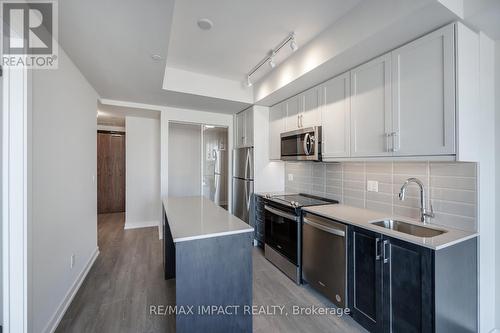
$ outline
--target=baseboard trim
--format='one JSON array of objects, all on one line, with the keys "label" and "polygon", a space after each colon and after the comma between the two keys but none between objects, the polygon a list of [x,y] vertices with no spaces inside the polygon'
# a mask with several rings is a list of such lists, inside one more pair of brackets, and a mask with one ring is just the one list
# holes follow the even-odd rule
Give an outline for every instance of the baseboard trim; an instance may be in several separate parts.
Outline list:
[{"label": "baseboard trim", "polygon": [[90,257],[87,263],[84,267],[80,274],[66,294],[62,301],[58,307],[56,312],[46,326],[43,332],[48,333],[53,333],[56,329],[80,287],[94,263],[100,253],[98,248],[96,248]]},{"label": "baseboard trim", "polygon": [[160,223],[158,222],[160,221],[141,221],[137,222],[125,222],[125,223],[124,229],[133,229],[151,227],[158,227]]}]

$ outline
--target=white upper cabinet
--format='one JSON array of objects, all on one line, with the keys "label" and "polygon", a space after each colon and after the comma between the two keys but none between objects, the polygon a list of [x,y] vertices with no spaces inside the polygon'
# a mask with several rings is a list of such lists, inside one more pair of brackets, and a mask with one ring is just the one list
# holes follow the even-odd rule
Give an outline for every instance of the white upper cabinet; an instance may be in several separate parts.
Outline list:
[{"label": "white upper cabinet", "polygon": [[351,71],[351,156],[369,157],[374,156],[387,156],[392,154],[389,140],[392,126],[391,107],[391,54],[386,54],[356,68]]},{"label": "white upper cabinet", "polygon": [[244,112],[241,112],[235,115],[235,146],[237,147],[241,147],[244,145],[245,137],[245,116]]},{"label": "white upper cabinet", "polygon": [[303,101],[304,105],[303,112],[299,116],[299,121],[300,127],[309,127],[316,126],[320,125],[321,121],[321,115],[319,110],[320,98],[319,94],[320,90],[318,87],[313,87],[315,88],[310,89],[303,93]]},{"label": "white upper cabinet", "polygon": [[[467,67],[470,72],[462,73],[460,63],[468,59],[476,59],[475,40],[477,34],[471,32],[472,51],[468,54],[463,46],[456,50],[455,33],[458,41],[465,35],[458,22],[444,27],[370,61],[324,83],[288,99],[274,108],[270,117],[272,136],[271,158],[279,158],[279,133],[283,132],[282,128],[284,119],[284,131],[291,131],[306,127],[322,125],[322,155],[326,161],[343,160],[350,157],[360,158],[381,157],[418,157],[441,156],[445,160],[453,159],[458,153],[456,137],[467,137],[467,128],[455,120],[474,117],[474,111],[477,106],[466,97],[473,93],[462,87],[473,86],[474,77],[471,65]],[[460,151],[466,150],[465,143],[460,146]]]},{"label": "white upper cabinet", "polygon": [[253,146],[253,110],[254,109],[250,108],[246,110],[239,113],[235,115],[235,148],[237,148]]},{"label": "white upper cabinet", "polygon": [[245,126],[245,133],[244,146],[248,147],[254,145],[253,137],[254,133],[253,128],[254,128],[253,113],[253,108],[251,108],[244,111],[245,117],[244,128]]},{"label": "white upper cabinet", "polygon": [[280,160],[281,156],[281,139],[280,135],[286,130],[285,126],[286,116],[286,104],[287,103],[283,102],[270,108],[269,115],[269,158],[272,160]]},{"label": "white upper cabinet", "polygon": [[350,156],[350,74],[346,73],[328,81],[320,86],[319,93],[320,91],[322,130],[322,153],[324,159]]},{"label": "white upper cabinet", "polygon": [[298,95],[292,97],[284,102],[286,106],[287,117],[286,118],[286,131],[292,131],[300,128],[300,120],[301,112],[303,105],[303,95]]},{"label": "white upper cabinet", "polygon": [[319,95],[319,87],[315,87],[308,90],[285,101],[287,108],[286,131],[291,131],[306,127],[319,126],[321,123],[321,116],[319,108],[319,104],[320,100]]},{"label": "white upper cabinet", "polygon": [[454,34],[453,25],[448,25],[392,52],[392,83],[393,127],[392,148],[394,148],[394,155],[400,156],[417,155],[442,155],[455,153],[455,91],[454,68]]}]

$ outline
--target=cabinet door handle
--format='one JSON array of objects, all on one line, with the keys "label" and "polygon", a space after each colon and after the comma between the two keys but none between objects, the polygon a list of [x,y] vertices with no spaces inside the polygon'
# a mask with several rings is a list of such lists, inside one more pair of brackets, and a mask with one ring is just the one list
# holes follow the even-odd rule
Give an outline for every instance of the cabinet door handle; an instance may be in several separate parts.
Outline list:
[{"label": "cabinet door handle", "polygon": [[300,115],[297,115],[297,128],[300,128],[300,124],[299,119],[300,119]]},{"label": "cabinet door handle", "polygon": [[389,245],[389,240],[384,240],[382,245],[383,247],[383,263],[385,264],[389,262],[390,258],[390,251],[387,250],[387,245]]},{"label": "cabinet door handle", "polygon": [[392,139],[392,150],[393,152],[397,152],[399,150],[399,146],[397,141],[398,131],[396,131],[391,133]]},{"label": "cabinet door handle", "polygon": [[379,250],[380,242],[380,238],[376,238],[375,243],[375,259],[376,261],[380,260],[381,256],[380,255],[380,248]]}]

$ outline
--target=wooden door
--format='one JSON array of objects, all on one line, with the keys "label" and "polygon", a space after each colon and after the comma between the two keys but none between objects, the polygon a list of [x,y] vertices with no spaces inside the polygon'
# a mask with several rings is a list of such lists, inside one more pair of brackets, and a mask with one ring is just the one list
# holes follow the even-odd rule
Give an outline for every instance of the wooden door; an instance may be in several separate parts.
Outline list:
[{"label": "wooden door", "polygon": [[392,52],[392,79],[394,150],[396,155],[404,156],[413,155],[428,155],[455,154],[455,122],[454,37],[453,26],[449,25],[402,47]]},{"label": "wooden door", "polygon": [[389,139],[392,130],[391,91],[391,78],[390,74],[391,68],[391,54],[386,54],[356,68],[351,71],[351,156],[355,157],[388,156],[392,155]]},{"label": "wooden door", "polygon": [[322,154],[324,158],[350,157],[350,79],[349,72],[328,81],[321,86],[322,142]]},{"label": "wooden door", "polygon": [[99,214],[104,213],[125,212],[125,134],[121,133],[98,132],[97,137],[97,170],[98,186],[97,197],[98,203],[97,205]]}]

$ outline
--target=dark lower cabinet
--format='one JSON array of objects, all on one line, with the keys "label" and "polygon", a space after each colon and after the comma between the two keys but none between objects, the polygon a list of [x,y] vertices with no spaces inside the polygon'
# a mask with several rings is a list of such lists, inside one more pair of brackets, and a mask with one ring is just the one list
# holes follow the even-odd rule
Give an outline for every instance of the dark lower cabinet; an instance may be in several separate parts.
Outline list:
[{"label": "dark lower cabinet", "polygon": [[380,249],[381,235],[370,231],[355,227],[350,227],[348,242],[348,253],[350,254],[348,260],[348,296],[349,306],[353,318],[364,327],[371,332],[382,332],[382,268],[380,264]]},{"label": "dark lower cabinet", "polygon": [[396,239],[383,237],[382,243],[383,299],[383,332],[420,333],[434,332],[434,304],[433,267],[434,251],[429,249]]},{"label": "dark lower cabinet", "polygon": [[264,227],[265,216],[264,207],[265,203],[264,198],[258,195],[254,195],[255,211],[254,239],[256,239],[261,247],[264,243],[264,239],[265,225]]},{"label": "dark lower cabinet", "polygon": [[349,231],[348,289],[349,295],[348,302],[352,317],[356,321],[370,332],[399,333],[455,332],[477,332],[477,244],[475,238],[437,251],[356,227],[350,226]]}]

